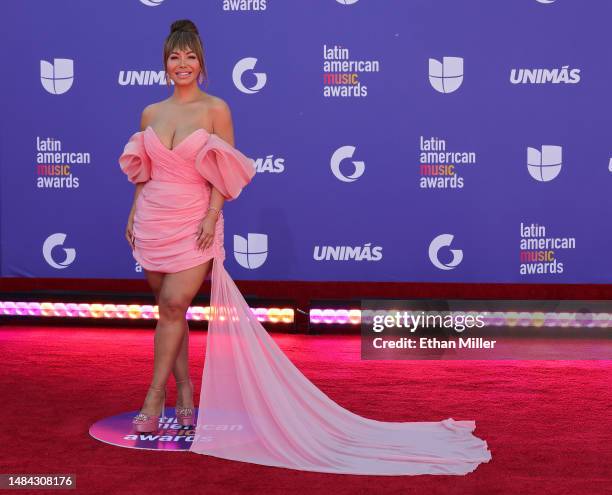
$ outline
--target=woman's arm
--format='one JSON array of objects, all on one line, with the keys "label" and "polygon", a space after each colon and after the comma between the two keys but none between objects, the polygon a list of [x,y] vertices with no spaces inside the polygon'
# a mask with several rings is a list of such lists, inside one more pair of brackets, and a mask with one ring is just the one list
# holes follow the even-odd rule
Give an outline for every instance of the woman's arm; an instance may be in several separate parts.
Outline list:
[{"label": "woman's arm", "polygon": [[[152,109],[153,105],[148,105],[142,112],[140,128],[142,132],[147,128],[151,120],[152,116]],[[141,192],[146,182],[140,182],[135,185],[135,190],[134,194],[133,201],[130,213],[130,218],[134,218],[133,217],[135,213],[137,199]]]},{"label": "woman's arm", "polygon": [[[146,182],[140,182],[135,184],[135,189],[132,206],[129,214],[126,229],[125,236],[133,251],[135,248],[135,239],[133,229],[134,216],[136,211],[136,206],[137,200]],[[149,105],[143,110],[141,118],[141,131],[144,131],[149,124],[151,117],[152,105]]]},{"label": "woman's arm", "polygon": [[[203,250],[209,248],[212,244],[214,240],[215,225],[225,202],[225,198],[218,189],[212,186],[209,208],[206,213],[204,218],[201,223],[196,236],[196,242],[199,249]],[[228,105],[221,98],[216,98],[215,104],[212,106],[211,110],[213,125],[213,133],[220,137],[233,146],[234,140],[231,113]]]},{"label": "woman's arm", "polygon": [[[234,146],[234,135],[231,111],[227,103],[220,98],[218,98],[212,108],[213,126],[213,132],[218,136],[228,143]],[[213,186],[211,195],[210,206],[220,211],[223,207],[225,199],[219,191]],[[218,212],[214,210],[209,210],[207,214],[218,216]]]}]

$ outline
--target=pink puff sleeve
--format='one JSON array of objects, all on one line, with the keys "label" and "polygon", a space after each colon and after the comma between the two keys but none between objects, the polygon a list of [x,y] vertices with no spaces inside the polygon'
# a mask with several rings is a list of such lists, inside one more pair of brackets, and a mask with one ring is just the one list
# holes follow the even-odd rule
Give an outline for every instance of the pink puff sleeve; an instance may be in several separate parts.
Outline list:
[{"label": "pink puff sleeve", "polygon": [[142,131],[134,133],[126,144],[123,152],[119,158],[119,163],[122,170],[127,176],[129,181],[135,184],[148,181],[151,176],[151,163],[150,158],[146,152],[144,145],[144,134]]},{"label": "pink puff sleeve", "polygon": [[237,198],[245,186],[249,183],[256,173],[255,165],[252,159],[248,157],[215,134],[210,134],[205,144],[198,153],[195,160],[195,166],[198,172],[220,192],[227,201]]}]

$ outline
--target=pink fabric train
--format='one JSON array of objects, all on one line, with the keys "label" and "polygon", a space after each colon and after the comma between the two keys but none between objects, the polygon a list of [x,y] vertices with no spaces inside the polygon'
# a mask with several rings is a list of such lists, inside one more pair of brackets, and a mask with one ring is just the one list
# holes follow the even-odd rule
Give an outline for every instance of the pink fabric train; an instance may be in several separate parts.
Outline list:
[{"label": "pink fabric train", "polygon": [[337,404],[306,378],[281,350],[255,316],[224,267],[223,217],[217,222],[214,246],[205,253],[198,253],[192,245],[196,228],[208,205],[212,184],[228,199],[235,199],[255,174],[253,162],[220,138],[201,129],[193,133],[171,151],[162,144],[151,127],[130,137],[119,160],[121,167],[132,183],[148,181],[138,199],[134,223],[136,242],[134,256],[145,268],[171,273],[194,266],[213,258],[211,300],[212,316],[208,326],[206,353],[196,429],[190,451],[227,459],[300,470],[344,474],[395,475],[439,474],[462,475],[473,471],[478,465],[492,458],[486,442],[473,435],[475,421],[456,421],[451,418],[434,422],[383,422],[358,416]]}]

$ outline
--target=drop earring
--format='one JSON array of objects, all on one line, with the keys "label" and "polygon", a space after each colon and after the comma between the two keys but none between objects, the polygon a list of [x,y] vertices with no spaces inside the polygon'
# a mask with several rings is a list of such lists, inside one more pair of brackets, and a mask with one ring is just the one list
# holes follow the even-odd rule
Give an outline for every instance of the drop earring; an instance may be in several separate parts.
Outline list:
[{"label": "drop earring", "polygon": [[199,85],[203,83],[204,79],[203,71],[200,71],[198,78]]}]

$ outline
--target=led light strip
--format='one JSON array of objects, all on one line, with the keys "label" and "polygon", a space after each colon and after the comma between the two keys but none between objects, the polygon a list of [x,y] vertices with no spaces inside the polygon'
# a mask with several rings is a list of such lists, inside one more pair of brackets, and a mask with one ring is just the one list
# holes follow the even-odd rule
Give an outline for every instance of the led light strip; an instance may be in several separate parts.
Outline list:
[{"label": "led light strip", "polygon": [[[429,311],[407,311],[408,314],[419,315],[442,315],[465,316],[469,315],[473,317],[480,316],[486,326],[531,327],[552,327],[607,328],[612,327],[612,313],[581,313],[561,312],[557,313],[547,312],[477,312],[473,311],[467,312],[455,311],[451,312]],[[383,310],[379,311],[351,309],[312,308],[309,314],[311,324],[360,325],[363,318],[364,322],[370,321],[374,314],[392,315],[396,311],[403,313],[405,310]]]},{"label": "led light strip", "polygon": [[[5,316],[63,317],[84,318],[127,319],[159,319],[158,306],[133,304],[85,303],[39,302],[28,302],[0,301],[0,315]],[[260,322],[271,323],[294,323],[294,310],[290,308],[269,308],[259,307],[250,309]],[[192,306],[187,309],[186,318],[193,320],[210,320],[210,306]]]}]

